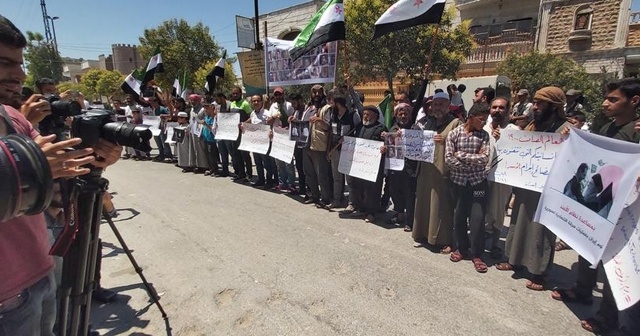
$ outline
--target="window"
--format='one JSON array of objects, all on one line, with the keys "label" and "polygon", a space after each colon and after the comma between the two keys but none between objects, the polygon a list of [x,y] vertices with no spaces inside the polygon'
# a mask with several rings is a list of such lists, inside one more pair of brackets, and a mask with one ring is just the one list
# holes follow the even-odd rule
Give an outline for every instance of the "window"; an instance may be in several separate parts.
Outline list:
[{"label": "window", "polygon": [[593,11],[590,6],[582,6],[577,9],[575,16],[574,26],[574,30],[591,30],[592,17]]}]

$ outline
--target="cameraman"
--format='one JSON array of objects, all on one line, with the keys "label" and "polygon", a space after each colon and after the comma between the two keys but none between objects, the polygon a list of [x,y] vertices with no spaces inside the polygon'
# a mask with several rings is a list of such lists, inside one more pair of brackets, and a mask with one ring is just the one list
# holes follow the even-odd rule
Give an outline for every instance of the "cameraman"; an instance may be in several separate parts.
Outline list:
[{"label": "cameraman", "polygon": [[[21,216],[0,222],[0,328],[8,335],[53,335],[53,327],[56,315],[55,286],[52,272],[54,265],[53,259],[49,254],[50,245],[43,213],[32,216]],[[53,178],[72,177],[89,173],[89,169],[81,167],[88,164],[103,168],[116,162],[122,148],[102,139],[94,148],[66,151],[64,149],[80,144],[81,139],[75,138],[53,144],[54,136],[41,137],[21,112],[11,106],[20,106],[22,86],[26,75],[22,69],[23,59],[22,52],[26,45],[26,38],[9,20],[0,15],[0,105],[0,127],[0,137],[14,132],[25,135],[36,141],[46,156],[52,172]],[[98,159],[90,154],[96,154]]]}]

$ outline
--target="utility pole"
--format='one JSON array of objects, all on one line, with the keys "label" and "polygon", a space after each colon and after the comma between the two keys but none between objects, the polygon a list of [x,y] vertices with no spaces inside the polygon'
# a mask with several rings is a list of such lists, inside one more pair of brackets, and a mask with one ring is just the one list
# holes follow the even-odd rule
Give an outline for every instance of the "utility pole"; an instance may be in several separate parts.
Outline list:
[{"label": "utility pole", "polygon": [[54,17],[48,16],[46,17],[51,20],[51,25],[53,33],[53,39],[54,49],[57,54],[58,52],[58,47],[56,34],[55,25],[54,21],[60,18],[57,16],[52,16]]},{"label": "utility pole", "polygon": [[49,23],[49,17],[47,13],[46,5],[45,0],[41,0],[41,6],[43,18],[44,26],[44,30],[46,42],[49,46],[53,39]]},{"label": "utility pole", "polygon": [[263,48],[262,43],[260,42],[260,38],[259,17],[259,11],[258,0],[254,0],[254,8],[255,14],[254,12],[255,18],[254,17],[255,35],[255,50],[262,50]]}]

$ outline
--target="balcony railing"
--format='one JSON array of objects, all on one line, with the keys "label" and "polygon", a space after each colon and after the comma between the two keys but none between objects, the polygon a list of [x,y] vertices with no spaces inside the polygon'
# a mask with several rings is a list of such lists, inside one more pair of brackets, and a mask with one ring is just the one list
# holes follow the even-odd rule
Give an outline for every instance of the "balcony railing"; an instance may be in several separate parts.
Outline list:
[{"label": "balcony railing", "polygon": [[492,63],[501,61],[505,59],[509,52],[526,53],[532,51],[534,47],[535,32],[504,31],[501,35],[489,37],[476,36],[476,42],[477,46],[472,50],[471,54],[467,59],[466,64],[477,68],[481,65],[483,74],[486,63]]}]

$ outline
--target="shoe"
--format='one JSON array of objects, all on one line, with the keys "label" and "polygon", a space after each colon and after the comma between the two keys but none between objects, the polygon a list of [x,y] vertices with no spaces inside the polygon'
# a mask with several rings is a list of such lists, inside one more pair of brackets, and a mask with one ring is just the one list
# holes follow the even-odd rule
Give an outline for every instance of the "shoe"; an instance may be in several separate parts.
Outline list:
[{"label": "shoe", "polygon": [[102,303],[110,303],[115,301],[117,297],[117,294],[113,291],[100,287],[99,288],[93,291],[93,293],[92,298]]},{"label": "shoe", "polygon": [[163,157],[158,156],[154,157],[152,161],[156,162],[160,162],[164,160],[165,158]]},{"label": "shoe", "polygon": [[316,208],[322,209],[326,207],[327,206],[325,202],[321,201],[319,201],[315,203]]},{"label": "shoe", "polygon": [[119,215],[120,214],[116,211],[115,207],[112,211],[108,212],[109,217],[113,218],[117,218]]},{"label": "shoe", "polygon": [[131,156],[130,154],[126,154],[122,156],[122,159],[126,160],[132,157]]},{"label": "shoe", "polygon": [[327,210],[335,209],[336,208],[340,208],[341,206],[340,202],[334,201],[332,202],[328,205],[326,207]]},{"label": "shoe", "polygon": [[265,182],[259,180],[254,183],[252,183],[252,186],[255,187],[261,187],[265,186]]},{"label": "shoe", "polygon": [[304,201],[302,202],[305,204],[312,204],[317,203],[317,199],[316,199],[312,197],[305,197]]},{"label": "shoe", "polygon": [[167,157],[164,161],[164,163],[170,163],[174,162],[174,159],[168,158]]},{"label": "shoe", "polygon": [[373,223],[375,220],[375,216],[373,215],[369,214],[367,215],[366,215],[364,220],[365,220],[366,223]]},{"label": "shoe", "polygon": [[204,172],[204,176],[208,176],[212,174],[213,173],[209,170],[207,170]]},{"label": "shoe", "polygon": [[351,204],[349,204],[346,209],[341,212],[344,214],[350,214],[355,212],[356,211],[355,207]]},{"label": "shoe", "polygon": [[219,177],[228,177],[231,175],[227,172],[224,172],[220,173],[214,176]]},{"label": "shoe", "polygon": [[194,172],[193,171],[193,169],[191,168],[184,168],[183,170],[182,168],[182,173]]}]

